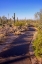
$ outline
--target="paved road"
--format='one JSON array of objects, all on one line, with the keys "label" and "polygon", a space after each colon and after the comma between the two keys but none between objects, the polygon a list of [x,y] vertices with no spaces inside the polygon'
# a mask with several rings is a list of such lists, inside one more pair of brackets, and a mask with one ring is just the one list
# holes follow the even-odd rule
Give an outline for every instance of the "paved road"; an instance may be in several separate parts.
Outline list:
[{"label": "paved road", "polygon": [[19,37],[15,39],[13,43],[11,43],[8,49],[0,53],[0,64],[32,64],[31,61],[29,51],[29,46],[32,41],[33,37],[33,35],[34,31],[35,31],[33,27],[29,27],[29,30],[24,33],[25,34],[19,35]]}]

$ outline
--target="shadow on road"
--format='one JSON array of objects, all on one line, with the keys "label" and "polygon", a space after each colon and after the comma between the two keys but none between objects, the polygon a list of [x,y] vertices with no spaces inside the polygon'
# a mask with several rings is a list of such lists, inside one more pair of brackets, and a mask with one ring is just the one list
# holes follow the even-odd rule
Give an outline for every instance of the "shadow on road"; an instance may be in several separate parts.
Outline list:
[{"label": "shadow on road", "polygon": [[[10,48],[0,53],[0,57],[5,59],[6,58],[12,57],[21,56],[21,58],[17,59],[19,58],[15,59],[11,60],[12,61],[9,60],[3,63],[4,64],[6,64],[14,62],[19,61],[26,58],[28,58],[30,57],[25,55],[28,54],[29,50],[29,46],[32,40],[33,35],[32,31],[34,31],[34,29],[33,28],[29,28],[29,31],[26,31],[25,34],[19,35],[19,37],[15,39],[13,43],[12,42]],[[19,44],[23,43],[22,44],[24,45],[15,46],[13,45]],[[31,40],[27,39],[23,39],[25,38],[29,38],[30,37],[31,37]],[[23,44],[24,43],[28,43],[27,44]],[[22,57],[23,56],[25,57]],[[28,36],[29,36],[29,37],[28,37]]]}]

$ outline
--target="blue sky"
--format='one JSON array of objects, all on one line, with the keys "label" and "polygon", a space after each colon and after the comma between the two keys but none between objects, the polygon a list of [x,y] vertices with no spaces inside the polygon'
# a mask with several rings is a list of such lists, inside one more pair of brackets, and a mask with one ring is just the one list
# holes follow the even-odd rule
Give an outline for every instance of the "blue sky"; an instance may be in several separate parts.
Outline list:
[{"label": "blue sky", "polygon": [[6,15],[4,16],[8,17],[8,12],[9,14],[9,16],[12,17],[14,12],[16,13],[16,17],[18,17],[20,19],[24,19],[26,17],[28,19],[34,19],[34,14],[40,10],[41,8],[42,10],[42,0],[0,0],[0,16]]}]

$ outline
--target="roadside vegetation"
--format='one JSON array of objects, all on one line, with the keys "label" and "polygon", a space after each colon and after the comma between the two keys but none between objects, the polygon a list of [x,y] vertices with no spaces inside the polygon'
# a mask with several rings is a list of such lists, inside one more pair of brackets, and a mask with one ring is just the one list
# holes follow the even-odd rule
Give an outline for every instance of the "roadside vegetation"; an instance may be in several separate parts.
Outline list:
[{"label": "roadside vegetation", "polygon": [[39,13],[38,11],[35,15],[35,16],[37,20],[36,21],[35,26],[38,30],[37,33],[36,38],[33,42],[33,45],[35,56],[38,57],[42,58],[42,11],[41,9]]}]

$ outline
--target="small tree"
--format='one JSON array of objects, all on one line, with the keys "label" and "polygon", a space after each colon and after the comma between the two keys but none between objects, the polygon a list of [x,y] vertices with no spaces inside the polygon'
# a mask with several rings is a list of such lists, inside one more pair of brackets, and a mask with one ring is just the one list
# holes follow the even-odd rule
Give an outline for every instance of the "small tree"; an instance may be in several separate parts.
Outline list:
[{"label": "small tree", "polygon": [[41,24],[42,22],[42,8],[40,11],[35,14],[36,21],[37,20],[39,20]]},{"label": "small tree", "polygon": [[7,18],[8,17],[2,16],[2,23],[5,24],[6,24]]}]

